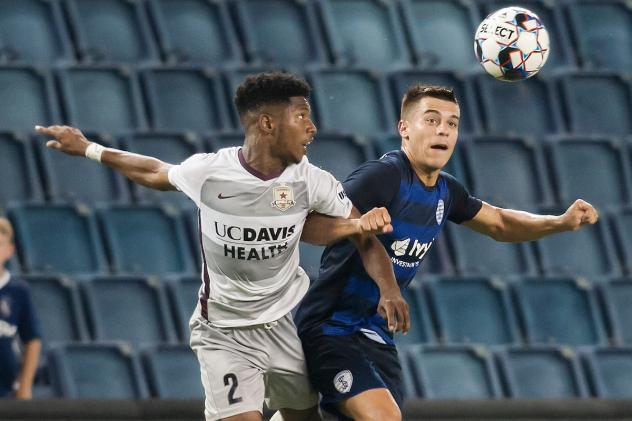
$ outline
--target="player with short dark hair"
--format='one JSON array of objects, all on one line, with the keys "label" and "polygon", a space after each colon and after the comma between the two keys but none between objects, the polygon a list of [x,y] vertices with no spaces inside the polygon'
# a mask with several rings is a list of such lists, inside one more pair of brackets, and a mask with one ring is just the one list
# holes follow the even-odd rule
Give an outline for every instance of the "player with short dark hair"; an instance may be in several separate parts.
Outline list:
[{"label": "player with short dark hair", "polygon": [[[328,173],[308,163],[305,153],[316,133],[308,100],[310,89],[308,84],[290,74],[275,72],[249,76],[237,89],[235,102],[245,134],[244,146],[221,149],[215,153],[201,153],[192,156],[179,165],[172,165],[153,158],[104,147],[87,140],[78,129],[58,126],[36,129],[41,133],[55,137],[47,146],[72,155],[84,156],[106,164],[141,185],[160,190],[181,190],[198,205],[203,271],[198,305],[190,321],[191,346],[198,356],[206,396],[205,413],[207,420],[261,420],[264,397],[270,409],[279,409],[286,420],[320,420],[317,395],[310,386],[301,345],[290,312],[298,303],[308,288],[309,278],[299,266],[299,239],[318,244],[325,244],[349,236],[358,248],[367,269],[381,290],[380,307],[387,316],[393,330],[407,330],[408,308],[399,291],[386,251],[373,234],[391,231],[390,220],[386,209],[373,209],[361,216],[352,205],[338,181]],[[319,229],[320,220],[328,221],[340,218],[340,223],[326,231]]]},{"label": "player with short dark hair", "polygon": [[[442,170],[452,155],[457,142],[460,114],[460,109],[453,91],[445,87],[414,85],[404,95],[398,128],[402,141],[401,150],[389,152],[379,159],[365,163],[352,173],[343,184],[347,194],[360,211],[384,206],[391,214],[393,231],[378,238],[387,249],[400,288],[406,288],[415,275],[428,251],[448,220],[460,224],[500,241],[515,242],[536,240],[547,235],[578,229],[586,224],[594,224],[599,216],[594,208],[582,200],[574,202],[562,216],[548,216],[494,207],[470,195],[460,182]],[[299,307],[295,319],[303,344],[312,383],[323,397],[320,405],[344,419],[393,421],[401,419],[402,390],[401,371],[392,335],[377,311],[378,292],[350,243],[343,241],[326,249],[322,258],[319,277],[312,285]]]}]

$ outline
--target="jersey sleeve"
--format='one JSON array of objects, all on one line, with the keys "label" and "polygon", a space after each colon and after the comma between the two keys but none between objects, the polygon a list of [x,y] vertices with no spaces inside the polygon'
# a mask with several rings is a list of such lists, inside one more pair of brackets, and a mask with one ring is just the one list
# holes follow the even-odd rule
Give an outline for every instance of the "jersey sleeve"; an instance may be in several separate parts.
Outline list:
[{"label": "jersey sleeve", "polygon": [[169,182],[179,190],[185,194],[199,206],[200,204],[201,190],[204,179],[204,174],[210,159],[215,154],[200,153],[193,155],[178,165],[175,165],[169,170],[168,175]]},{"label": "jersey sleeve", "polygon": [[309,164],[308,177],[308,188],[310,211],[315,211],[327,215],[337,217],[348,218],[351,212],[353,206],[342,186],[340,182],[333,177],[330,173],[312,165]]},{"label": "jersey sleeve", "polygon": [[389,162],[382,160],[367,161],[352,173],[343,184],[345,190],[354,206],[363,214],[376,207],[387,207],[398,192],[401,181],[401,174],[399,168],[395,165]]},{"label": "jersey sleeve", "polygon": [[23,301],[22,313],[18,325],[18,333],[22,342],[26,343],[34,339],[41,338],[41,335],[39,323],[32,300],[30,291],[26,285],[22,291],[23,296],[22,303]]},{"label": "jersey sleeve", "polygon": [[441,174],[446,177],[451,198],[451,204],[448,219],[453,222],[458,224],[473,219],[480,210],[482,206],[482,201],[479,199],[471,195],[468,191],[460,182],[450,175],[445,173]]}]

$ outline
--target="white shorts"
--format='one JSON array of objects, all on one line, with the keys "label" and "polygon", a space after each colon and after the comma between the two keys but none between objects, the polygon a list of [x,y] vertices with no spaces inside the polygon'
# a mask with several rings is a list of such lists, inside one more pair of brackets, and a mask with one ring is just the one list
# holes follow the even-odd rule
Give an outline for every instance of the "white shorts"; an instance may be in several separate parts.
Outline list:
[{"label": "white shorts", "polygon": [[196,354],[200,363],[202,383],[205,391],[205,416],[207,421],[216,420],[251,411],[263,412],[264,401],[270,410],[285,408],[300,410],[310,408],[318,404],[318,396],[309,383],[303,349],[294,324],[290,313],[277,321],[268,324],[237,328],[222,328],[214,327],[200,315],[194,315],[190,322],[191,338],[191,347]]}]

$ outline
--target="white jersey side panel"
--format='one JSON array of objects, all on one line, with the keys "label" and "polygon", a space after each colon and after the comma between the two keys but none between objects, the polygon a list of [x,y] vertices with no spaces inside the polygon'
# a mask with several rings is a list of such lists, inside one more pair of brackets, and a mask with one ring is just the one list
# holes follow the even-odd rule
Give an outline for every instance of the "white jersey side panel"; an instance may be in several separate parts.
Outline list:
[{"label": "white jersey side panel", "polygon": [[298,245],[305,220],[310,210],[337,217],[348,217],[352,206],[338,181],[330,174],[313,166],[304,158],[300,163],[287,167],[279,177],[264,181],[245,169],[238,157],[239,148],[225,148],[214,154],[196,154],[169,171],[169,181],[194,201],[200,209],[201,231],[204,264],[200,312],[214,325],[220,327],[245,326],[269,322],[284,316],[301,300],[309,285],[308,277],[299,266]]}]

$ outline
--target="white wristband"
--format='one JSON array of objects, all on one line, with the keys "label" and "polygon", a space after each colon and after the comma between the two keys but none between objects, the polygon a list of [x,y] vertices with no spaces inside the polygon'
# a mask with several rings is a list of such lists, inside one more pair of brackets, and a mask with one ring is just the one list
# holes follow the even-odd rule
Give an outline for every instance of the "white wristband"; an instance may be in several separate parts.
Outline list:
[{"label": "white wristband", "polygon": [[86,157],[92,160],[99,162],[101,162],[101,158],[103,151],[107,148],[97,143],[93,142],[86,148],[85,155]]}]

